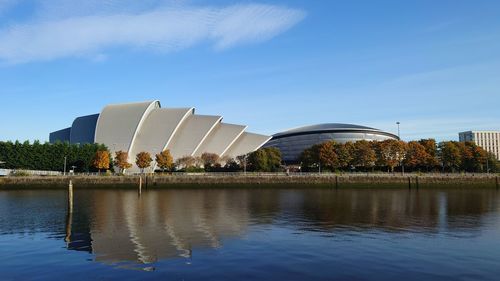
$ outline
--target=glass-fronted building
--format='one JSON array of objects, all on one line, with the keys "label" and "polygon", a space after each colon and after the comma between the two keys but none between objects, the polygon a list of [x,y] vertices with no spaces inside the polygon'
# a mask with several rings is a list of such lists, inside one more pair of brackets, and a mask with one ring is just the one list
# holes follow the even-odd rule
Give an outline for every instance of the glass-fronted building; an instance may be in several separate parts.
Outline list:
[{"label": "glass-fronted building", "polygon": [[279,148],[282,154],[282,159],[287,163],[297,163],[302,152],[306,149],[314,145],[329,141],[334,141],[338,143],[353,142],[360,140],[376,141],[380,141],[388,139],[400,139],[396,135],[373,128],[350,124],[328,123],[301,127],[289,130],[273,135],[272,139],[263,146],[266,147],[275,147]]}]

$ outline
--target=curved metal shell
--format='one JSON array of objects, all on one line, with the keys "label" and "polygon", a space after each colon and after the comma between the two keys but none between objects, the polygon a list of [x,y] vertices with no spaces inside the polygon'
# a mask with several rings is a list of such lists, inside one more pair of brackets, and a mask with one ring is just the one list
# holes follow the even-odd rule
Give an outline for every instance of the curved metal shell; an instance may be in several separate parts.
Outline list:
[{"label": "curved metal shell", "polygon": [[[109,105],[104,108],[99,117],[97,123],[95,137],[95,142],[107,145],[112,154],[116,151],[122,150],[123,151],[129,152],[134,145],[135,139],[144,121],[151,111],[160,107],[159,101],[149,102]],[[129,159],[134,158],[129,153]]]}]

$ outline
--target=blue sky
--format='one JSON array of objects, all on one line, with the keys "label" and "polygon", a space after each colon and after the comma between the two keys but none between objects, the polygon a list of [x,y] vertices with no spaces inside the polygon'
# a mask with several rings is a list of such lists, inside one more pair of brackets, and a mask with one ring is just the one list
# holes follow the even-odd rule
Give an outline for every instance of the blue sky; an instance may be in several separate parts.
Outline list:
[{"label": "blue sky", "polygon": [[247,124],[250,131],[271,134],[293,127],[318,123],[354,123],[396,132],[396,121],[401,121],[401,135],[405,140],[433,137],[439,140],[457,139],[459,131],[475,129],[500,130],[500,1],[421,0],[365,1],[358,0],[346,1],[234,1],[88,0],[0,0],[0,140],[47,140],[49,132],[70,126],[75,117],[99,112],[105,104],[159,99],[164,107],[194,106],[200,114],[222,114],[225,122]]}]

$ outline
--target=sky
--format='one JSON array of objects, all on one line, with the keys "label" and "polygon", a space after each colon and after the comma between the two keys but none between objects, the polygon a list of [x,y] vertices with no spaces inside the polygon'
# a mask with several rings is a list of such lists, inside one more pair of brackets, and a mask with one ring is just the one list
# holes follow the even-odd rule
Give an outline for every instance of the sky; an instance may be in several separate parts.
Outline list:
[{"label": "sky", "polygon": [[71,126],[73,119],[79,116],[99,113],[106,104],[160,100],[163,107],[195,107],[198,114],[224,115],[224,122],[249,125],[248,131],[265,134],[272,134],[291,128],[320,123],[349,123],[363,125],[397,133],[396,121],[401,123],[401,137],[405,140],[432,138],[439,140],[457,140],[459,131],[474,130],[500,130],[500,0],[376,0],[329,0],[321,1],[299,0],[277,1],[88,0],[0,0],[0,140],[47,140],[50,132]]}]

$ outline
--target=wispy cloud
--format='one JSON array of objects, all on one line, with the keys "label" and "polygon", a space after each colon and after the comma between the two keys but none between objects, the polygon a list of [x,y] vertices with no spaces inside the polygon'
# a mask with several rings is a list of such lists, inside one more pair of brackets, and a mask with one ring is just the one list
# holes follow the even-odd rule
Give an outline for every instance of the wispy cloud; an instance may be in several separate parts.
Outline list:
[{"label": "wispy cloud", "polygon": [[103,52],[113,47],[128,47],[165,52],[183,49],[204,42],[211,42],[216,50],[220,50],[247,43],[261,42],[270,39],[295,25],[305,17],[305,11],[279,6],[255,4],[241,4],[223,7],[200,7],[177,5],[153,5],[147,10],[142,9],[124,10],[110,9],[103,13],[91,13],[94,9],[90,9],[88,13],[68,16],[54,16],[54,9],[27,23],[19,23],[0,30],[0,60],[9,63],[20,63],[34,61],[44,61],[67,57],[101,57]]}]

